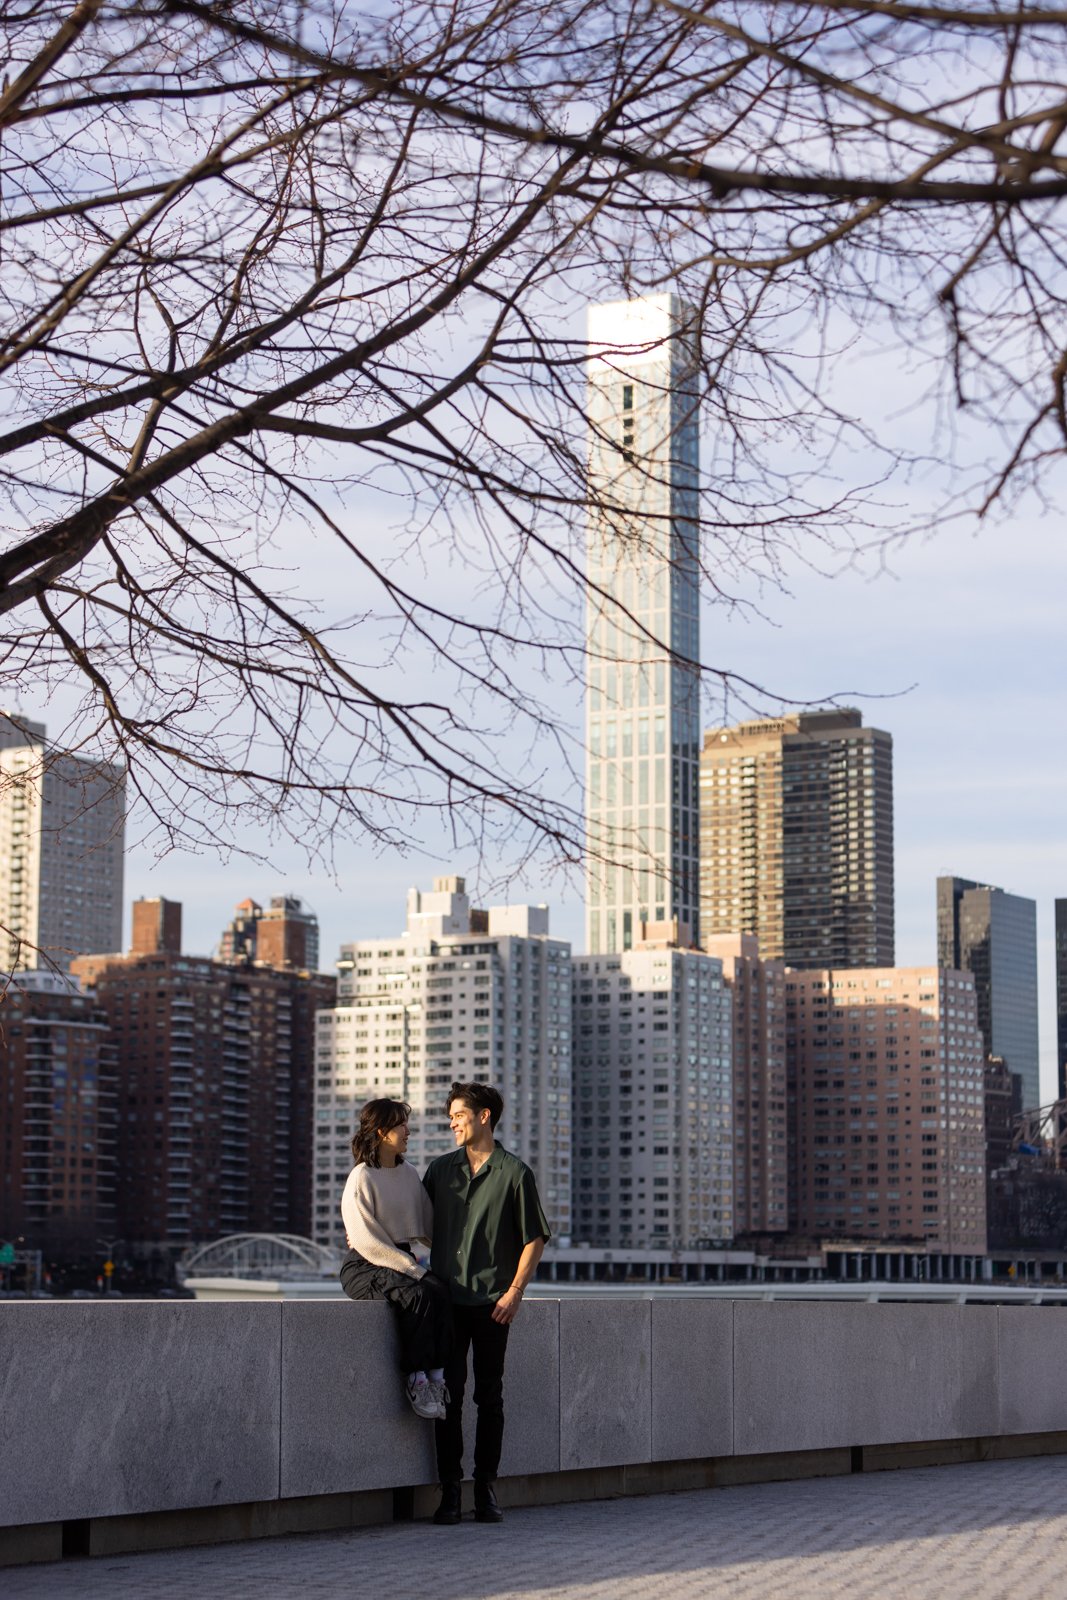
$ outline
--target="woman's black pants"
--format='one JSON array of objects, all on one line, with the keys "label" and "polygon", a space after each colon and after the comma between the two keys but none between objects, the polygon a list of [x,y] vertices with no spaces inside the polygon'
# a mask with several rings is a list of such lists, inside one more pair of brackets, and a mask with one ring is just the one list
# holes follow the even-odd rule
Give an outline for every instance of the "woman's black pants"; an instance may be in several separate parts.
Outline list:
[{"label": "woman's black pants", "polygon": [[406,1373],[445,1367],[449,1362],[452,1344],[450,1295],[446,1284],[428,1271],[418,1281],[401,1272],[373,1265],[353,1250],[348,1250],[340,1270],[340,1279],[346,1295],[353,1300],[386,1300],[396,1313],[400,1342],[400,1367]]}]

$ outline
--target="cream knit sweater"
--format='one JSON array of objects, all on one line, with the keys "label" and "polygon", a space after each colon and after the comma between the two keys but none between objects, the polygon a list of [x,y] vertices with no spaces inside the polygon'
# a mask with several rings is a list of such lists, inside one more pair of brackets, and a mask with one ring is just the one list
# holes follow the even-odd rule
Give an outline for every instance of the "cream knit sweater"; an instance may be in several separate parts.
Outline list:
[{"label": "cream knit sweater", "polygon": [[432,1204],[414,1168],[405,1161],[392,1168],[375,1168],[362,1163],[352,1169],[342,1195],[341,1210],[349,1246],[374,1265],[392,1269],[418,1280],[425,1272],[406,1252],[396,1249],[396,1241],[429,1243],[432,1235],[433,1213]]}]

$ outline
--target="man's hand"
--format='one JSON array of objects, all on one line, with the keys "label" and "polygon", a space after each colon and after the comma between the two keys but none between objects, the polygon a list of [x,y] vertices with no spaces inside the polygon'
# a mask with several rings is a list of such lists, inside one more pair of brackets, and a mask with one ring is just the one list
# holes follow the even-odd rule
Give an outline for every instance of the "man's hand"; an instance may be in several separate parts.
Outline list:
[{"label": "man's hand", "polygon": [[522,1303],[523,1295],[521,1289],[509,1288],[494,1305],[491,1314],[491,1319],[499,1324],[508,1325],[514,1320]]}]

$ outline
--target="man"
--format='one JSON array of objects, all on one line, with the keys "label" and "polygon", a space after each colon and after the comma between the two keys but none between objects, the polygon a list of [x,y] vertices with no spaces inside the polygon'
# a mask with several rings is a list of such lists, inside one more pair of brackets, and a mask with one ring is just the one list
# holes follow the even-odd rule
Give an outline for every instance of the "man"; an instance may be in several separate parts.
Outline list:
[{"label": "man", "polygon": [[423,1181],[435,1209],[430,1269],[450,1284],[454,1332],[452,1359],[445,1369],[448,1397],[445,1419],[435,1424],[437,1456],[442,1498],[433,1520],[441,1526],[460,1523],[463,1468],[462,1411],[469,1349],[472,1353],[477,1421],[474,1461],[475,1520],[494,1524],[504,1520],[494,1492],[504,1428],[503,1373],[509,1329],[520,1308],[525,1288],[532,1279],[550,1233],[530,1169],[495,1140],[494,1132],[503,1110],[503,1099],[494,1087],[475,1083],[452,1083],[447,1110],[457,1150],[431,1162]]}]

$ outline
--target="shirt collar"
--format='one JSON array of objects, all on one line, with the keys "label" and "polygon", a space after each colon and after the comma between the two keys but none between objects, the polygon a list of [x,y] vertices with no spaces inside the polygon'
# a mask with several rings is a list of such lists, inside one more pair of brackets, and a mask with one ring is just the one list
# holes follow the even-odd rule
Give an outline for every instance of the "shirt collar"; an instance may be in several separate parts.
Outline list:
[{"label": "shirt collar", "polygon": [[499,1164],[498,1157],[503,1154],[503,1148],[498,1140],[494,1140],[493,1148],[479,1168],[477,1173],[472,1173],[465,1149],[461,1147],[456,1153],[462,1160],[464,1170],[470,1183],[476,1182],[486,1172]]}]

